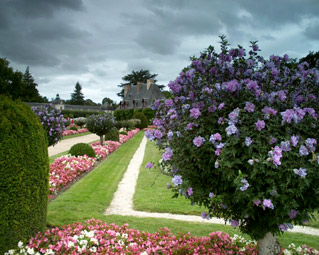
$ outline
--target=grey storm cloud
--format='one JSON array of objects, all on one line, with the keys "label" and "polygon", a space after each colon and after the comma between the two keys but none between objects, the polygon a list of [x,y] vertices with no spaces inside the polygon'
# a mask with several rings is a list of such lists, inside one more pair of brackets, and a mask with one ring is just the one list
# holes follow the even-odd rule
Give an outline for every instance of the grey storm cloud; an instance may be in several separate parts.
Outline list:
[{"label": "grey storm cloud", "polygon": [[[39,85],[38,90],[45,96],[52,98],[57,92],[63,97],[69,97],[78,79],[84,89],[88,86],[86,98],[100,100],[107,96],[116,100],[116,94],[122,77],[133,70],[146,69],[158,74],[159,84],[166,84],[175,77],[189,62],[189,57],[200,52],[212,44],[218,49],[219,35],[225,34],[232,48],[239,44],[247,47],[250,41],[258,40],[266,57],[270,54],[283,54],[287,52],[294,57],[302,57],[310,51],[318,51],[319,32],[319,0],[271,0],[267,1],[245,0],[197,0],[93,0],[56,0],[52,1],[36,0],[0,0],[0,57],[6,57],[14,67],[24,71],[28,65]],[[95,83],[98,88],[92,89]]]}]

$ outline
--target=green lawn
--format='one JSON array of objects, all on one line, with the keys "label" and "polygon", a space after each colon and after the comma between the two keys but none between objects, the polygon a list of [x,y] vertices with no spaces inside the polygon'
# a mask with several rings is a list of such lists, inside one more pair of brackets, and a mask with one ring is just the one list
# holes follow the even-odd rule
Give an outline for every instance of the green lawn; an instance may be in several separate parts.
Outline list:
[{"label": "green lawn", "polygon": [[[153,145],[155,144],[148,141],[147,144],[146,151],[143,162],[141,166],[135,193],[134,196],[134,210],[153,212],[167,212],[175,214],[181,214],[200,215],[205,209],[196,205],[194,206],[191,205],[189,200],[183,197],[172,198],[173,192],[166,188],[166,184],[171,182],[172,177],[162,174],[157,163],[161,157],[161,152]],[[147,162],[154,162],[154,167],[151,169],[144,168]]]},{"label": "green lawn", "polygon": [[[114,223],[120,225],[127,223],[133,228],[150,232],[155,232],[159,228],[168,227],[173,233],[184,232],[190,232],[194,235],[203,236],[215,231],[221,231],[229,233],[230,235],[242,233],[229,226],[213,224],[197,223],[164,219],[142,218],[126,216],[110,215],[104,215],[104,211],[110,203],[117,188],[117,186],[123,175],[127,167],[129,162],[143,137],[144,132],[141,132],[129,141],[121,146],[118,150],[113,153],[95,169],[52,202],[49,203],[48,214],[48,226],[59,226],[76,222],[82,222],[92,218],[99,219],[108,223]],[[319,249],[319,237],[315,236],[300,234],[286,233],[278,239],[283,247],[287,247],[292,242],[298,245],[306,244],[315,248]],[[150,194],[150,198],[156,196],[155,194]]]}]

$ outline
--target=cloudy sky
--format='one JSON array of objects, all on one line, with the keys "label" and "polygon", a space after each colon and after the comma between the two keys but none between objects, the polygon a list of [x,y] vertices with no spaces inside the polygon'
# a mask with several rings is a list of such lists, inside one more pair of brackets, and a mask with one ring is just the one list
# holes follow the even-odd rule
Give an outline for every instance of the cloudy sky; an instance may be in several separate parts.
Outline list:
[{"label": "cloudy sky", "polygon": [[105,96],[119,102],[120,98],[116,94],[121,90],[116,86],[122,82],[122,77],[134,70],[146,69],[158,74],[158,84],[167,85],[170,80],[174,80],[182,69],[189,64],[189,56],[197,55],[211,44],[218,48],[219,35],[225,34],[232,47],[239,44],[247,48],[250,41],[258,40],[262,56],[267,57],[272,54],[281,55],[287,53],[290,57],[299,58],[306,56],[310,51],[319,51],[319,0],[184,0],[0,0],[0,57],[6,57],[13,68],[24,72],[28,65],[37,83],[40,94],[51,99],[59,92],[61,99],[69,99],[77,81],[81,84],[85,98],[100,103]]}]

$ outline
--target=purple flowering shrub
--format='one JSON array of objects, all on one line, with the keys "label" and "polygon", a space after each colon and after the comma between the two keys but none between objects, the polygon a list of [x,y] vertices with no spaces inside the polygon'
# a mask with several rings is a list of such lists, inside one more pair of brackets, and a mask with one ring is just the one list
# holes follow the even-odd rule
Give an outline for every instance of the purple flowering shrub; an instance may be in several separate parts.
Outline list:
[{"label": "purple flowering shrub", "polygon": [[308,63],[296,64],[286,54],[282,57],[272,56],[267,60],[258,55],[258,45],[252,41],[251,50],[247,52],[241,47],[228,49],[226,38],[222,37],[221,53],[216,53],[212,45],[197,58],[192,58],[191,64],[182,71],[177,78],[168,84],[174,96],[173,101],[156,101],[153,107],[157,112],[153,124],[157,126],[157,131],[148,131],[146,135],[149,139],[157,141],[157,145],[163,150],[163,162],[170,167],[174,185],[171,186],[177,195],[183,195],[194,203],[204,205],[208,211],[203,213],[204,217],[217,216],[236,224],[241,230],[256,239],[262,239],[267,232],[281,233],[294,224],[304,224],[309,218],[309,214],[319,206],[319,160],[317,147],[319,128],[318,124],[319,102],[319,74],[317,69],[308,69]]},{"label": "purple flowering shrub", "polygon": [[63,138],[63,131],[65,131],[66,130],[64,116],[62,115],[60,110],[55,109],[52,105],[53,104],[47,104],[47,105],[39,107],[32,107],[32,109],[36,115],[40,118],[41,123],[44,129],[47,136],[48,142],[48,146],[54,145],[60,140]]}]

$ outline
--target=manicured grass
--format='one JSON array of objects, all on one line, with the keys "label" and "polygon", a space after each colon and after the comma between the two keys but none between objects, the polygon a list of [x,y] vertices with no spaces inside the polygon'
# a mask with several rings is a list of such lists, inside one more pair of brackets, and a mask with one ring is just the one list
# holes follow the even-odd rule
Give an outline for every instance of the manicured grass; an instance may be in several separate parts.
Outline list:
[{"label": "manicured grass", "polygon": [[68,139],[82,136],[90,134],[93,134],[90,132],[84,132],[86,133],[81,133],[77,134],[69,135],[63,137],[63,140],[67,140]]},{"label": "manicured grass", "polygon": [[[48,216],[48,220],[49,226],[59,226],[76,222],[82,222],[92,218],[99,219],[108,223],[114,223],[120,225],[128,223],[130,228],[138,229],[141,231],[155,232],[159,228],[168,227],[173,233],[184,232],[190,232],[194,235],[203,236],[215,231],[221,231],[226,232],[232,235],[236,233],[242,235],[239,231],[229,226],[213,224],[197,223],[164,219],[142,218],[126,216],[110,215],[104,215],[104,211],[110,203],[117,186],[123,175],[129,163],[143,136],[142,131],[129,141],[121,146],[118,150],[113,153],[95,169],[55,200],[49,203]],[[292,242],[298,245],[306,244],[315,248],[319,249],[319,237],[301,234],[285,233],[279,240],[282,246],[286,247]],[[155,195],[150,194],[150,197]]]},{"label": "manicured grass", "polygon": [[[165,187],[167,183],[173,184],[171,183],[172,177],[162,174],[158,165],[158,162],[161,157],[161,154],[154,144],[148,141],[143,162],[141,166],[137,184],[134,196],[134,209],[139,211],[158,212],[167,212],[175,214],[181,214],[200,215],[206,209],[197,205],[192,206],[189,200],[185,199],[184,197],[172,198],[173,192]],[[144,168],[147,162],[154,162],[154,167],[151,169]]]}]

